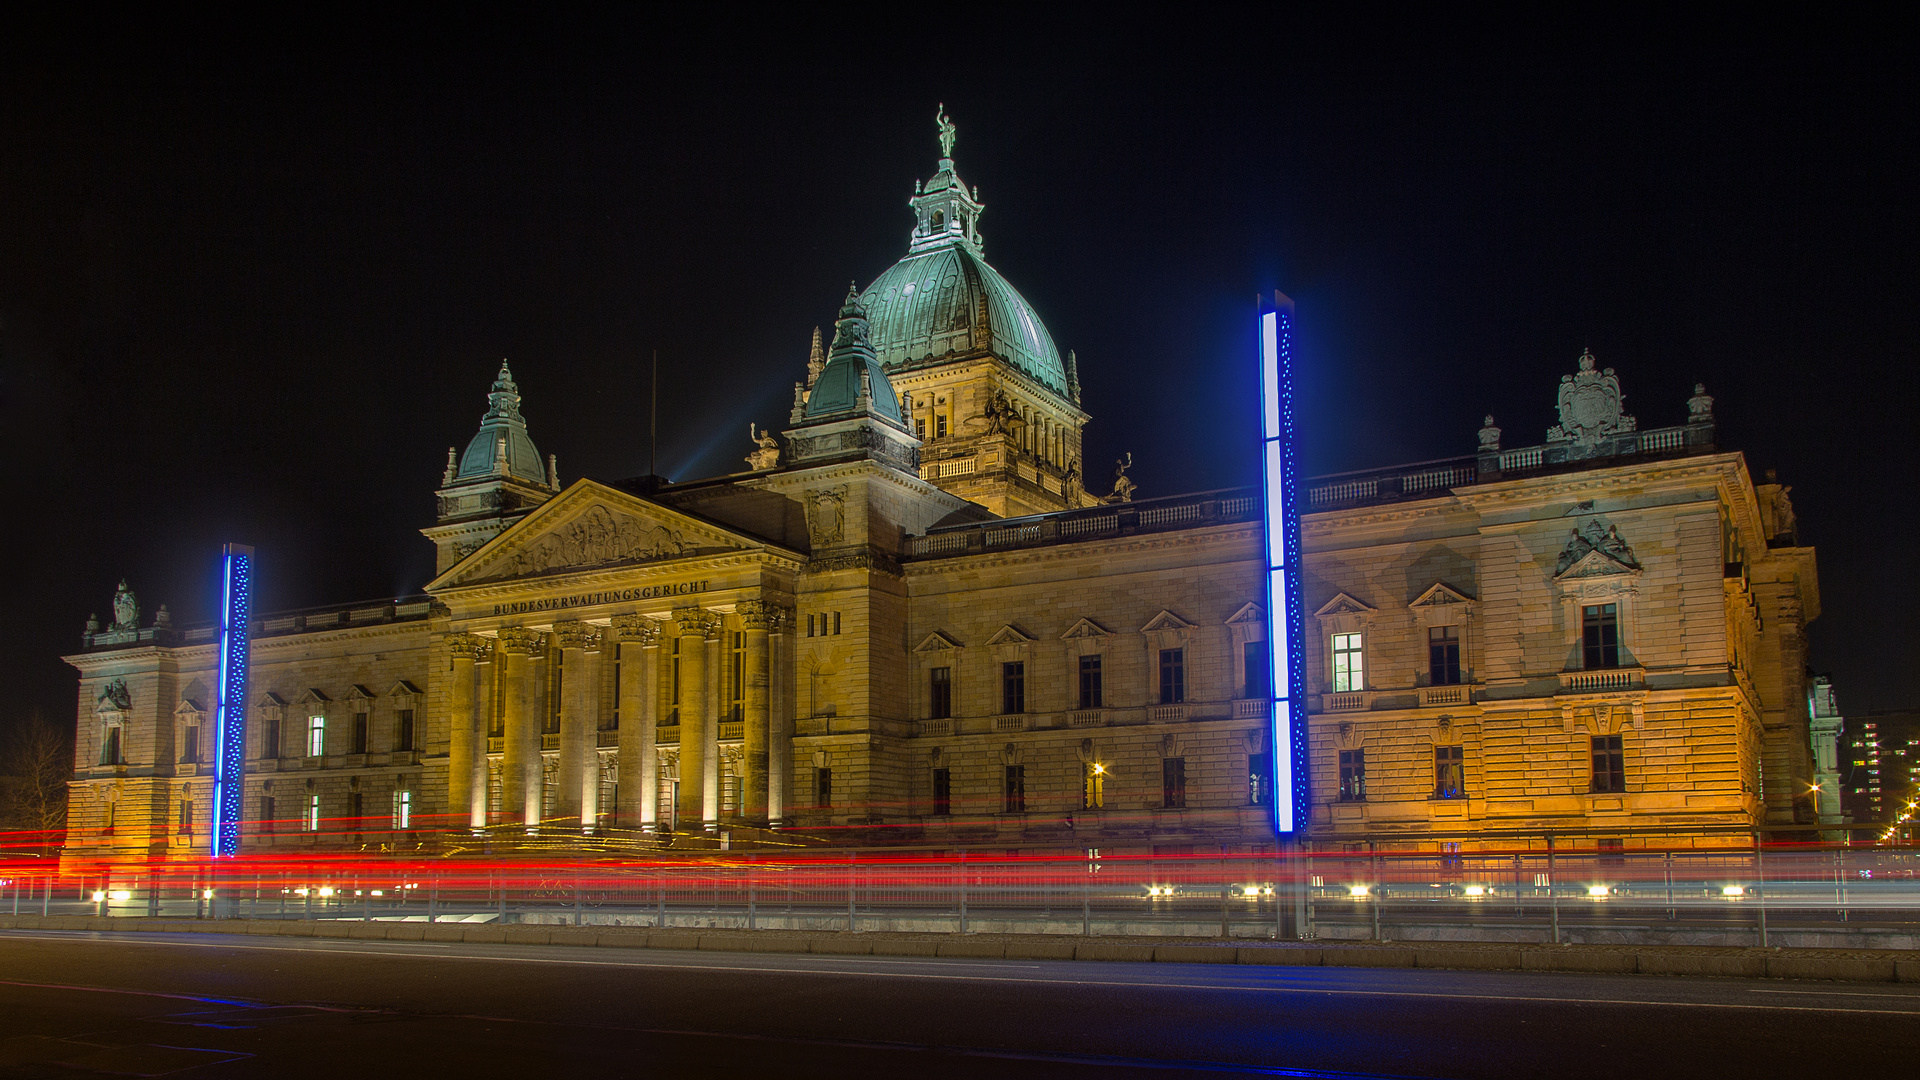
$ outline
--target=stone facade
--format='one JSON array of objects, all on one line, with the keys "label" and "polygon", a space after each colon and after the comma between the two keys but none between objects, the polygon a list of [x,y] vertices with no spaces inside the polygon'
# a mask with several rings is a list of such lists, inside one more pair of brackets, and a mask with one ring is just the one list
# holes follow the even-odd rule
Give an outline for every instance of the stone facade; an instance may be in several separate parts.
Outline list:
[{"label": "stone facade", "polygon": [[[748,472],[697,482],[560,480],[528,438],[518,388],[503,364],[479,435],[449,460],[431,527],[440,571],[421,599],[257,619],[247,789],[248,843],[258,848],[406,846],[430,836],[711,837],[803,843],[1038,844],[1216,851],[1272,845],[1258,493],[1235,491],[1137,501],[1123,471],[1113,496],[1089,497],[1080,479],[1079,372],[1019,310],[1011,286],[960,282],[930,307],[901,308],[927,257],[951,249],[978,263],[977,201],[944,158],[940,183],[918,193],[911,263],[843,304],[830,348],[816,340],[782,446],[755,431]],[[1496,846],[1551,832],[1615,837],[1614,843],[1739,842],[1762,825],[1815,821],[1804,628],[1820,611],[1813,550],[1800,546],[1785,487],[1753,482],[1740,455],[1715,446],[1711,398],[1698,388],[1680,425],[1646,430],[1621,411],[1620,379],[1585,354],[1559,389],[1559,421],[1541,445],[1508,449],[1489,417],[1472,456],[1312,481],[1303,493],[1313,842]],[[215,647],[209,628],[141,627],[130,591],[69,661],[80,671],[80,730],[69,843],[74,853],[161,856],[204,851]]]}]

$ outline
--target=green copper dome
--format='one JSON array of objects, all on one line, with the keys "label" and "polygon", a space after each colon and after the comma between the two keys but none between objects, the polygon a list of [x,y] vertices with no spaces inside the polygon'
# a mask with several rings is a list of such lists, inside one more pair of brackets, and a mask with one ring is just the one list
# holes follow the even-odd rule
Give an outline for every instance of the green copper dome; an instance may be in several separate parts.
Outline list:
[{"label": "green copper dome", "polygon": [[871,322],[871,344],[881,364],[890,371],[921,363],[991,353],[1063,397],[1068,397],[1070,380],[1054,341],[1030,304],[984,259],[979,220],[985,208],[977,193],[958,177],[952,156],[955,128],[942,109],[937,116],[942,154],[936,173],[909,201],[916,218],[907,256],[884,273],[860,295]]},{"label": "green copper dome", "polygon": [[452,481],[463,481],[501,475],[508,475],[544,487],[547,478],[539,453],[527,434],[527,427],[519,408],[521,399],[507,363],[504,359],[489,395],[490,406],[477,433],[460,456]]},{"label": "green copper dome", "polygon": [[1063,361],[1045,325],[1029,303],[963,239],[956,237],[951,242],[906,257],[882,274],[861,296],[871,320],[871,342],[880,362],[890,370],[947,354],[990,352],[1064,397],[1068,390]]}]

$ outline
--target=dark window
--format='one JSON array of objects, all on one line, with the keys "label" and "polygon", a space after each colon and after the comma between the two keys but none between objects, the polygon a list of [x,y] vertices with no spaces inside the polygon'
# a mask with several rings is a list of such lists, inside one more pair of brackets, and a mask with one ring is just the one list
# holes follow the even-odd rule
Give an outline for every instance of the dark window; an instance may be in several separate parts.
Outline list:
[{"label": "dark window", "polygon": [[121,764],[121,728],[116,725],[106,729],[102,753],[102,764],[112,765]]},{"label": "dark window", "polygon": [[1625,790],[1624,770],[1623,737],[1619,735],[1592,736],[1592,778],[1591,791],[1597,793],[1619,793]]},{"label": "dark window", "polygon": [[914,420],[916,438],[924,441],[926,437],[926,423],[925,418],[921,417]]},{"label": "dark window", "polygon": [[838,635],[842,633],[841,618],[841,613],[835,612],[833,615],[833,634]]},{"label": "dark window", "polygon": [[938,815],[947,815],[951,813],[951,783],[950,770],[946,768],[937,768],[932,771],[932,786],[933,814]]},{"label": "dark window", "polygon": [[275,831],[276,815],[275,797],[271,796],[264,796],[260,798],[259,809],[259,832],[271,835]]},{"label": "dark window", "polygon": [[1180,703],[1184,701],[1184,649],[1160,649],[1159,656],[1160,680],[1159,699],[1162,704]]},{"label": "dark window", "polygon": [[942,666],[930,669],[929,676],[929,717],[934,720],[952,717],[952,692],[951,667]]},{"label": "dark window", "polygon": [[944,414],[938,414],[936,417],[936,437],[943,438],[947,436],[948,432],[948,417]]},{"label": "dark window", "polygon": [[1343,802],[1366,801],[1366,775],[1364,750],[1339,751],[1340,785],[1338,799]]},{"label": "dark window", "polygon": [[1184,758],[1165,758],[1163,762],[1163,805],[1167,808],[1184,808],[1186,801],[1186,764]]},{"label": "dark window", "polygon": [[191,835],[193,831],[193,822],[194,818],[193,803],[189,801],[184,801],[179,804],[178,815],[178,832],[183,835]]},{"label": "dark window", "polygon": [[280,756],[281,734],[281,722],[277,717],[268,720],[265,724],[263,730],[263,750],[262,757],[270,759],[276,759]]},{"label": "dark window", "polygon": [[199,725],[189,725],[184,728],[182,762],[196,762],[199,758]]},{"label": "dark window", "polygon": [[807,631],[806,636],[811,637],[816,636],[815,628],[816,620],[816,616],[810,613],[807,617]]},{"label": "dark window", "polygon": [[1006,765],[1004,769],[1003,798],[1003,811],[1007,813],[1024,813],[1025,809],[1024,765]]},{"label": "dark window", "polygon": [[1606,604],[1583,607],[1583,662],[1586,669],[1614,668],[1619,666],[1618,619],[1617,604]]},{"label": "dark window", "polygon": [[1454,685],[1460,682],[1459,638],[1455,627],[1431,627],[1428,632],[1430,684],[1435,686]]},{"label": "dark window", "polygon": [[364,813],[364,798],[362,792],[351,792],[349,796],[348,815],[350,822],[349,828],[357,837],[363,826],[362,821]]},{"label": "dark window", "polygon": [[1464,784],[1464,748],[1457,746],[1435,746],[1434,751],[1434,774],[1435,778],[1434,799],[1459,799],[1465,797]]},{"label": "dark window", "polygon": [[620,695],[622,663],[621,656],[623,646],[617,643],[614,648],[614,660],[612,676],[612,706],[610,719],[605,722],[603,730],[618,730],[620,725]]},{"label": "dark window", "polygon": [[1026,712],[1024,692],[1024,662],[1007,662],[1002,664],[1003,670],[1003,714],[1017,714]]},{"label": "dark window", "polygon": [[410,751],[414,749],[414,709],[402,709],[397,711],[397,727],[395,745],[395,749],[399,751]]},{"label": "dark window", "polygon": [[1271,686],[1269,678],[1269,656],[1267,643],[1263,640],[1246,642],[1243,646],[1243,666],[1244,672],[1243,697],[1249,699],[1265,699],[1271,697]]},{"label": "dark window", "polygon": [[677,715],[682,696],[681,677],[680,639],[676,636],[672,647],[670,701],[672,708],[672,723],[678,723]]},{"label": "dark window", "polygon": [[1620,838],[1598,838],[1597,847],[1599,855],[1598,864],[1604,866],[1621,866],[1625,865],[1624,850],[1624,841]]},{"label": "dark window", "polygon": [[1102,670],[1102,657],[1098,655],[1086,655],[1079,658],[1079,709],[1093,709],[1102,707],[1103,701]]},{"label": "dark window", "polygon": [[363,754],[367,752],[369,716],[366,712],[359,712],[354,714],[352,726],[352,740],[350,753]]},{"label": "dark window", "polygon": [[816,783],[816,803],[818,807],[825,808],[833,806],[832,769],[823,767],[815,769]]},{"label": "dark window", "polygon": [[1271,751],[1248,755],[1248,801],[1250,805],[1263,805],[1269,801],[1272,793],[1273,759]]},{"label": "dark window", "polygon": [[564,678],[565,674],[560,652],[556,651],[552,654],[548,667],[548,676],[546,686],[546,707],[544,711],[542,733],[547,734],[557,734],[560,730],[561,708]]}]

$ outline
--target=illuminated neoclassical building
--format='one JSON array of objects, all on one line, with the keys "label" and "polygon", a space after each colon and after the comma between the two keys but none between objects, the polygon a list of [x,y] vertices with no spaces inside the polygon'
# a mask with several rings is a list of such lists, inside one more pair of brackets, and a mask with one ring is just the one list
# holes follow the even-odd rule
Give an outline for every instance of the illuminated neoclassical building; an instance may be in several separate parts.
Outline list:
[{"label": "illuminated neoclassical building", "polygon": [[[449,455],[432,525],[438,572],[421,597],[261,616],[255,619],[246,788],[247,843],[256,848],[409,846],[431,835],[606,837],[635,844],[780,842],[1245,850],[1272,844],[1259,504],[1252,490],[1138,499],[1123,473],[1108,494],[1086,490],[1079,372],[1030,305],[984,258],[979,192],[960,181],[946,124],[937,173],[914,193],[908,254],[842,305],[829,340],[816,333],[782,438],[760,436],[742,473],[689,482],[561,480],[532,442],[518,384],[502,364],[477,435]],[[1304,491],[1313,840],[1491,844],[1549,830],[1638,845],[1812,818],[1805,627],[1820,611],[1813,550],[1799,545],[1784,487],[1754,483],[1740,454],[1718,449],[1710,396],[1672,403],[1672,424],[1644,429],[1622,411],[1619,377],[1585,354],[1558,387],[1558,421],[1539,443],[1509,447],[1489,417],[1472,454],[1315,480]],[[70,852],[159,856],[206,849],[215,653],[213,630],[144,619],[126,591],[69,660],[81,673]]]}]

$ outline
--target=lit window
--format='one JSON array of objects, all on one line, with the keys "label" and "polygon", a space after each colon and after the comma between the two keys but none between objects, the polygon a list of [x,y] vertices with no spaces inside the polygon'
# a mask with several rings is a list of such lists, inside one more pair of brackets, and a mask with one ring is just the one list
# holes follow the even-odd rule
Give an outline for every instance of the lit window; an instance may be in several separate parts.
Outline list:
[{"label": "lit window", "polygon": [[1272,779],[1272,756],[1271,751],[1248,755],[1248,781],[1247,792],[1249,805],[1262,805],[1268,800]]},{"label": "lit window", "polygon": [[307,757],[320,757],[325,755],[325,715],[314,715],[309,718],[307,738]]},{"label": "lit window", "polygon": [[1339,751],[1339,787],[1338,800],[1344,802],[1366,801],[1366,772],[1365,753],[1362,749]]},{"label": "lit window", "polygon": [[1104,783],[1106,776],[1106,767],[1102,764],[1090,763],[1085,766],[1084,776],[1083,809],[1098,809],[1104,806]]},{"label": "lit window", "polygon": [[310,832],[318,832],[320,824],[320,797],[317,793],[309,796],[305,814],[303,816],[303,827]]},{"label": "lit window", "polygon": [[1333,676],[1333,688],[1336,693],[1352,692],[1364,689],[1363,634],[1357,633],[1332,634]]},{"label": "lit window", "polygon": [[1461,746],[1435,746],[1434,751],[1434,762],[1435,780],[1434,799],[1464,799],[1464,752]]},{"label": "lit window", "polygon": [[411,794],[409,790],[401,789],[393,792],[393,823],[395,828],[403,830],[410,829],[411,825]]}]

